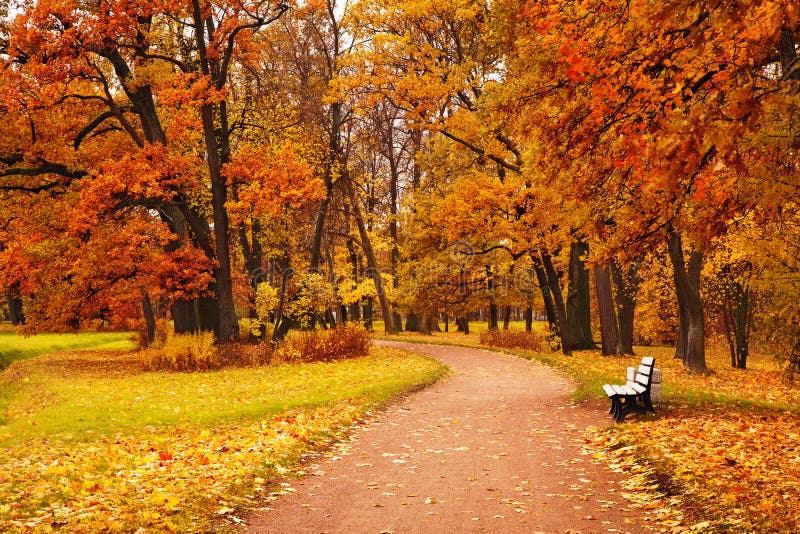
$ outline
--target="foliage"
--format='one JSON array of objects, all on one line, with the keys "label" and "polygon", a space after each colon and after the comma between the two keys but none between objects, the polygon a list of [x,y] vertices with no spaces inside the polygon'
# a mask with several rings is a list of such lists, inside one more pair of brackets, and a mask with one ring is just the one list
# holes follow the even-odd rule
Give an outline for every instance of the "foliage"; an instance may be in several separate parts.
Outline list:
[{"label": "foliage", "polygon": [[304,271],[294,274],[292,281],[296,291],[284,306],[283,313],[297,322],[300,326],[305,327],[313,326],[325,313],[330,307],[334,299],[334,293],[331,286],[322,274]]},{"label": "foliage", "polygon": [[280,302],[279,291],[266,282],[263,282],[257,285],[255,300],[255,309],[258,319],[264,324],[270,321],[270,317]]},{"label": "foliage", "polygon": [[647,255],[640,268],[641,284],[636,299],[635,322],[635,343],[639,345],[655,345],[670,344],[675,343],[678,329],[678,308],[671,282],[672,277],[671,268],[666,253],[659,253]]},{"label": "foliage", "polygon": [[796,504],[800,494],[796,481],[800,473],[800,451],[797,444],[800,420],[796,412],[754,412],[723,405],[698,407],[672,406],[659,409],[660,415],[656,420],[617,426],[604,431],[596,430],[589,442],[597,458],[611,459],[613,466],[638,475],[638,484],[628,486],[628,491],[641,492],[650,486],[661,493],[654,495],[650,492],[636,500],[650,499],[645,512],[675,532],[693,531],[712,532],[796,532],[800,525],[800,516]]},{"label": "foliage", "polygon": [[545,342],[539,334],[508,330],[501,330],[503,331],[484,332],[480,334],[480,344],[494,347],[511,348],[517,348],[535,351],[541,351],[545,345]]},{"label": "foliage", "polygon": [[195,334],[176,334],[168,333],[164,342],[139,352],[139,356],[145,369],[156,371],[165,371],[188,372],[218,370],[226,367],[247,366],[255,366],[269,363],[272,359],[273,347],[270,343],[264,342],[256,344],[232,343],[221,345],[214,344],[214,335],[210,332],[202,332]]},{"label": "foliage", "polygon": [[342,303],[347,306],[361,302],[366,298],[372,298],[377,294],[373,279],[362,279],[359,284],[350,279],[346,279],[340,282],[337,288],[337,294]]},{"label": "foliage", "polygon": [[329,330],[317,330],[300,332],[288,338],[276,349],[275,356],[279,361],[294,362],[327,362],[362,357],[368,353],[371,342],[370,334],[361,326],[354,324],[345,324]]},{"label": "foliage", "polygon": [[0,375],[0,383],[15,390],[3,411],[9,419],[0,426],[0,530],[11,532],[43,531],[52,529],[84,532],[147,529],[160,532],[204,530],[210,521],[225,519],[231,522],[256,499],[282,489],[268,486],[268,481],[293,469],[300,472],[300,458],[305,451],[321,448],[380,403],[398,394],[441,378],[445,368],[430,359],[390,349],[375,349],[370,356],[333,363],[288,365],[184,374],[142,373],[135,354],[79,353],[48,356],[15,364]]},{"label": "foliage", "polygon": [[143,363],[147,369],[154,370],[189,371],[197,371],[221,368],[225,364],[219,361],[218,355],[214,344],[214,335],[208,331],[196,334],[168,334],[162,345],[151,349],[147,349],[142,352]]}]

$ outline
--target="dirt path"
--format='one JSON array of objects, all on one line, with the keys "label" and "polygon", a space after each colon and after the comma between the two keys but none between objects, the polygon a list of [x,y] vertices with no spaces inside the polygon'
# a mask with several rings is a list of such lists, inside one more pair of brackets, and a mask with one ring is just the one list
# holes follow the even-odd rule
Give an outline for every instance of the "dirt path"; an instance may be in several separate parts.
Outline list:
[{"label": "dirt path", "polygon": [[279,533],[455,533],[469,532],[530,533],[649,532],[637,513],[626,508],[627,502],[619,495],[618,476],[581,453],[580,429],[592,424],[608,424],[611,418],[601,410],[574,405],[569,398],[569,382],[544,367],[515,357],[477,349],[389,342],[378,342],[382,345],[405,349],[440,359],[454,370],[453,376],[423,391],[401,400],[356,434],[346,452],[321,462],[306,479],[291,482],[294,491],[272,502],[271,508],[250,516],[248,532]]}]

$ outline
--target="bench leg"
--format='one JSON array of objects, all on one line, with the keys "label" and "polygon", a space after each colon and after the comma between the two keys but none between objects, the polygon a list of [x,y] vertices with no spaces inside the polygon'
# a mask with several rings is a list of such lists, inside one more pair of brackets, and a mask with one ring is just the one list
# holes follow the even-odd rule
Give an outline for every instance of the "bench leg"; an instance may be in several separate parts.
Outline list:
[{"label": "bench leg", "polygon": [[640,405],[637,401],[638,396],[634,395],[621,397],[619,400],[620,408],[615,418],[616,422],[623,423],[627,415],[634,412],[645,413],[646,408]]},{"label": "bench leg", "polygon": [[642,397],[643,404],[644,404],[647,410],[654,414],[656,413],[652,404],[651,398],[649,392],[648,392],[642,395]]},{"label": "bench leg", "polygon": [[622,409],[621,401],[619,395],[615,395],[608,398],[611,400],[611,406],[609,412],[613,417],[616,420]]}]

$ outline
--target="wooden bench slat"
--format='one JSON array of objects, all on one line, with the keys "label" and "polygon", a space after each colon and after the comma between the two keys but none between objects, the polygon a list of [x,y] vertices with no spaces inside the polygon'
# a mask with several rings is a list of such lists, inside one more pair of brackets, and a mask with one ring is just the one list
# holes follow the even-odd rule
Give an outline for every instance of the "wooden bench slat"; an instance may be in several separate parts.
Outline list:
[{"label": "wooden bench slat", "polygon": [[648,410],[654,412],[650,398],[650,393],[655,357],[643,357],[639,366],[636,366],[635,380],[627,380],[625,384],[607,384],[603,385],[604,392],[611,401],[611,407],[609,411],[617,422],[623,422],[626,416],[633,411],[644,412]]}]

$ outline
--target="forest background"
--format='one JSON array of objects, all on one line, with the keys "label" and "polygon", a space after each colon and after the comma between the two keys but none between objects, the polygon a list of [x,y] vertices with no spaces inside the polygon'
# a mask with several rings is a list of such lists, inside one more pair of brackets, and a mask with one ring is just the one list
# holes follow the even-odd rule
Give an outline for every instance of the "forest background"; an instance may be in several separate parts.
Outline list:
[{"label": "forest background", "polygon": [[463,332],[478,315],[495,331],[512,318],[545,318],[553,341],[565,354],[599,344],[605,354],[632,354],[634,343],[672,343],[688,370],[706,371],[706,342],[725,339],[733,367],[745,368],[752,340],[795,370],[800,364],[800,284],[797,168],[800,13],[794,1],[431,1],[185,2],[71,1],[3,2],[0,86],[0,283],[7,294],[6,315],[26,333],[88,329],[138,329],[143,346],[174,332],[213,331],[217,343],[282,338],[292,329],[382,318],[386,331],[450,329],[450,317]]}]

